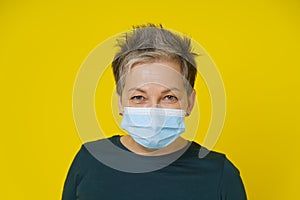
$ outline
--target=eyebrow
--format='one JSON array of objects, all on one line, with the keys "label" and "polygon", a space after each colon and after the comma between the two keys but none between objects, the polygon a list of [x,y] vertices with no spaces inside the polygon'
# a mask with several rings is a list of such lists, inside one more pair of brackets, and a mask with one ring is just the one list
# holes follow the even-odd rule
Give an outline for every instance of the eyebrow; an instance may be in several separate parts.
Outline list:
[{"label": "eyebrow", "polygon": [[169,89],[167,89],[161,92],[163,93],[167,93],[171,91],[181,92],[180,91],[180,89],[175,87]]},{"label": "eyebrow", "polygon": [[140,88],[134,87],[132,88],[131,88],[128,90],[129,92],[135,90],[143,93],[147,93],[145,91]]},{"label": "eyebrow", "polygon": [[[167,93],[171,91],[175,91],[180,92],[180,89],[179,89],[175,87],[168,89],[162,91],[161,93]],[[131,88],[127,91],[129,92],[134,90],[144,93],[146,93],[143,89],[135,87]]]}]

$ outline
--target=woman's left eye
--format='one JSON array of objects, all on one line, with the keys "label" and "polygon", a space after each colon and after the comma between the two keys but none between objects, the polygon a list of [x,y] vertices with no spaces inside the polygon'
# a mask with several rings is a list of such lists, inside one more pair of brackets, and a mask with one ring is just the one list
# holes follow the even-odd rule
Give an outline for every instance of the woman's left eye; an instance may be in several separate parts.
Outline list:
[{"label": "woman's left eye", "polygon": [[164,97],[164,101],[175,102],[179,101],[178,100],[178,98],[172,95],[168,95]]}]

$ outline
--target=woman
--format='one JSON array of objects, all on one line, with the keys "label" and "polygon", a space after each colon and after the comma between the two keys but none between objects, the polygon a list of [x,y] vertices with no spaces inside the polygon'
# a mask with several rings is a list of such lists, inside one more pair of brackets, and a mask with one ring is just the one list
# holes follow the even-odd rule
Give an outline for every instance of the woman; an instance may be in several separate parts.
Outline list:
[{"label": "woman", "polygon": [[190,114],[193,108],[195,97],[194,84],[197,72],[195,61],[195,55],[191,50],[190,40],[179,36],[160,27],[151,24],[135,27],[133,31],[127,34],[124,40],[119,40],[120,51],[116,55],[112,65],[119,97],[119,107],[120,113],[123,117],[121,127],[129,134],[122,136],[114,136],[110,138],[87,143],[82,145],[73,162],[67,176],[62,197],[63,200],[84,199],[141,199],[145,200],[162,199],[207,199],[211,200],[218,199],[241,200],[246,199],[244,187],[237,168],[223,154],[211,151],[203,158],[199,158],[200,145],[195,142],[188,141],[179,136],[185,131],[184,118]]}]

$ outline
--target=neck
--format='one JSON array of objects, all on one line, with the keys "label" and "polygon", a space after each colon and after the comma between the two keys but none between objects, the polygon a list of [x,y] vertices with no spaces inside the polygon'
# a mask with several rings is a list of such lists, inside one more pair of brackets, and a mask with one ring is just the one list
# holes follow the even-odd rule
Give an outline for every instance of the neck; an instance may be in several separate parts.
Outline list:
[{"label": "neck", "polygon": [[122,136],[120,140],[123,145],[128,149],[134,153],[141,155],[148,156],[156,156],[168,154],[172,153],[181,149],[185,147],[188,143],[188,141],[181,137],[179,137],[173,142],[167,146],[161,149],[156,150],[150,149],[147,148],[141,145],[134,141],[130,135],[124,135],[126,136]]}]

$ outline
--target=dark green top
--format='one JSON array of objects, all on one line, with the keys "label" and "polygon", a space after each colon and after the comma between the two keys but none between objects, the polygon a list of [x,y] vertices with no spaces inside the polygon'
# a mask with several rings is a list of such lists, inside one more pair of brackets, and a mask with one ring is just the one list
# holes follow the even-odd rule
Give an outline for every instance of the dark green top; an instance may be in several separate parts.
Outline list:
[{"label": "dark green top", "polygon": [[[73,200],[77,199],[82,200],[154,200],[158,199],[167,200],[245,200],[246,198],[244,187],[237,168],[228,160],[224,154],[211,151],[203,158],[199,158],[200,145],[194,142],[190,142],[188,147],[174,157],[175,154],[162,156],[145,156],[135,155],[134,160],[129,154],[133,155],[120,141],[120,136],[115,136],[108,139],[99,140],[82,145],[73,162],[67,176],[64,187],[62,198],[64,200]],[[116,146],[122,151],[121,153],[105,143],[105,141],[109,141]],[[169,163],[163,163],[170,158]],[[111,163],[105,159],[110,158]],[[151,166],[148,170],[145,166]],[[137,168],[131,171],[127,169]],[[143,162],[145,165],[138,165]],[[158,168],[153,170],[153,166]]]}]

